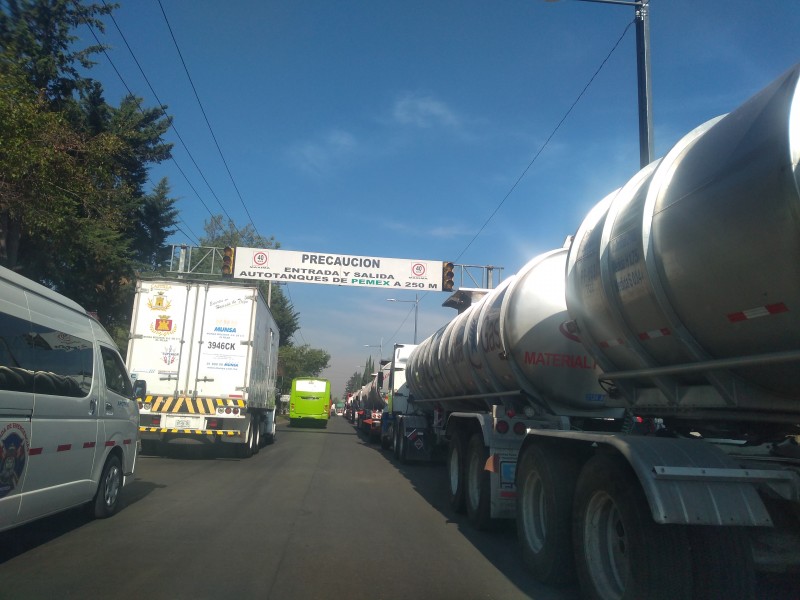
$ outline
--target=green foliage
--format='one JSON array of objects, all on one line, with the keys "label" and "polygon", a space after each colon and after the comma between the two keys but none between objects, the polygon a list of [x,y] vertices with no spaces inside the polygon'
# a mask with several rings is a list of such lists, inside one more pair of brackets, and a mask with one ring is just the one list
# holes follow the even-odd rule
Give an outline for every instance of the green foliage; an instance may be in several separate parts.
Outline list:
[{"label": "green foliage", "polygon": [[280,348],[278,370],[281,375],[281,380],[279,386],[282,394],[289,393],[292,379],[303,376],[317,377],[329,366],[330,354],[321,349],[313,349],[306,345],[300,346],[285,346]]},{"label": "green foliage", "polygon": [[144,265],[155,267],[164,261],[166,241],[178,217],[165,180],[149,195],[144,190],[149,165],[170,158],[171,145],[161,140],[170,123],[161,109],[142,109],[140,99],[127,96],[117,108],[106,103],[100,83],[80,75],[78,67],[90,68],[90,56],[103,49],[96,45],[81,49],[74,29],[87,26],[103,30],[99,16],[109,14],[117,6],[101,4],[83,5],[73,0],[7,0],[0,9],[0,263],[71,297],[98,316],[124,349],[131,307],[135,271]]},{"label": "green foliage", "polygon": [[370,355],[367,360],[363,372],[354,372],[347,381],[345,387],[345,393],[351,393],[356,392],[370,381],[376,369],[374,363],[373,359]]}]

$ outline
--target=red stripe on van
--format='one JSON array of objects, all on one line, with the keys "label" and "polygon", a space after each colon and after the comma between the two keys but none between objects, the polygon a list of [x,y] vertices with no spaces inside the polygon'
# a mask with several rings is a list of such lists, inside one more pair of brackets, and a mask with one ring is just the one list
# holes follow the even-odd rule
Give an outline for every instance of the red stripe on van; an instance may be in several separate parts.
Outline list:
[{"label": "red stripe on van", "polygon": [[30,448],[29,450],[29,454],[30,456],[42,454],[43,448],[39,447],[41,448]]},{"label": "red stripe on van", "polygon": [[106,441],[105,444],[106,447],[111,447],[115,446],[115,442],[112,440],[108,441]]},{"label": "red stripe on van", "polygon": [[125,439],[122,444],[129,445],[133,442],[132,441],[131,439]]},{"label": "red stripe on van", "polygon": [[72,446],[71,444],[62,444],[57,446],[57,452],[60,452],[67,451],[71,450]]},{"label": "red stripe on van", "polygon": [[96,442],[92,441],[88,441],[90,442],[84,442],[83,447],[84,449],[89,448],[93,448],[96,446]]}]

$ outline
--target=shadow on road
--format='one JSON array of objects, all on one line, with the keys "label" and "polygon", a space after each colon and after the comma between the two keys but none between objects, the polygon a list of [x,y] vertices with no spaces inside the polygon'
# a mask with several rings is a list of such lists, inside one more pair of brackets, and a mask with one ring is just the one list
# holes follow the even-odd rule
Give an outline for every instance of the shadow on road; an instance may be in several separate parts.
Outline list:
[{"label": "shadow on road", "polygon": [[[87,525],[93,521],[85,507],[81,506],[46,517],[4,532],[0,533],[0,564],[17,557],[37,547],[50,542],[72,531]],[[120,511],[141,501],[156,489],[164,487],[142,479],[135,479],[125,487],[121,498]]]}]

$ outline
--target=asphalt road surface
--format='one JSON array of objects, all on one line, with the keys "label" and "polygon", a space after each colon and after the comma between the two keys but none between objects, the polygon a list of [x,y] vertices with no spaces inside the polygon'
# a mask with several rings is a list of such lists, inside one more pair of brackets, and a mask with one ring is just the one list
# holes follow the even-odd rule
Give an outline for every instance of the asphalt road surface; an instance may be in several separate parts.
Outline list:
[{"label": "asphalt road surface", "polygon": [[[476,532],[447,503],[446,470],[442,463],[402,465],[357,434],[347,420],[334,416],[326,429],[290,428],[281,420],[276,443],[249,459],[203,455],[195,452],[170,453],[168,457],[141,456],[135,481],[125,489],[124,506],[112,519],[90,521],[81,510],[70,511],[0,534],[0,600],[77,599],[148,599],[391,600],[395,599],[446,600],[574,600],[580,596],[575,588],[551,588],[534,581],[522,567],[513,524],[507,521],[490,532]],[[758,599],[786,600],[800,597],[795,580],[761,581]]]},{"label": "asphalt road surface", "polygon": [[400,599],[577,599],[576,590],[543,587],[523,571],[513,526],[502,526],[491,532],[476,532],[448,506],[444,464],[402,465],[357,434],[350,423],[334,416],[326,429],[290,428],[281,420],[276,442],[248,460],[181,452],[165,457],[140,456],[135,481],[125,489],[125,506],[111,519],[90,521],[77,509],[0,534],[0,599],[94,598],[209,599],[385,600]]}]

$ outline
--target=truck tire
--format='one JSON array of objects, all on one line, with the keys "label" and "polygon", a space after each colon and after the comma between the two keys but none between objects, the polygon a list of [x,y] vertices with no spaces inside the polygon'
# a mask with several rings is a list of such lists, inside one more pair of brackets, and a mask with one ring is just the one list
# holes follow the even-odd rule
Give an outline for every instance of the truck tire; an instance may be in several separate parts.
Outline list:
[{"label": "truck tire", "polygon": [[395,426],[393,431],[392,442],[392,451],[395,458],[399,460],[400,441],[399,438],[400,428],[401,430],[402,419],[395,420]]},{"label": "truck tire", "polygon": [[601,600],[679,600],[691,598],[692,592],[691,554],[687,552],[688,540],[685,527],[670,525],[659,525],[654,522],[643,491],[632,469],[621,456],[597,455],[585,464],[576,483],[573,526],[573,538],[576,567],[583,597]]},{"label": "truck tire", "polygon": [[261,439],[262,439],[261,435],[262,431],[263,423],[260,418],[257,417],[254,421],[252,425],[253,434],[252,437],[252,455],[258,454],[262,445]]},{"label": "truck tire", "polygon": [[408,463],[408,450],[407,446],[408,440],[405,434],[405,423],[401,422],[399,429],[398,438],[398,460],[403,464]]},{"label": "truck tire", "polygon": [[754,600],[756,596],[756,577],[749,537],[744,528],[732,527],[692,526],[687,529],[692,557],[694,591],[693,600],[712,600],[718,598],[735,598],[743,600]]},{"label": "truck tire", "polygon": [[97,490],[93,500],[87,506],[89,515],[94,518],[107,518],[116,513],[119,507],[120,499],[123,483],[123,474],[120,459],[116,454],[112,454],[107,459],[102,471]]},{"label": "truck tire", "polygon": [[253,453],[253,425],[251,421],[248,425],[246,442],[242,443],[236,444],[236,456],[243,459],[250,458]]},{"label": "truck tire", "polygon": [[382,431],[380,438],[381,446],[382,450],[389,450],[392,446],[392,441],[394,433],[394,424],[389,424],[385,433]]},{"label": "truck tire", "polygon": [[464,469],[466,452],[464,437],[460,430],[456,430],[451,436],[449,441],[447,465],[449,484],[449,502],[452,509],[458,513],[465,513],[465,482]]},{"label": "truck tire", "polygon": [[575,487],[580,465],[569,457],[538,444],[532,444],[523,450],[518,463],[516,482],[517,489],[516,520],[518,539],[521,545],[523,561],[536,579],[547,584],[558,584],[574,581],[574,562],[572,548],[572,508]]},{"label": "truck tire", "polygon": [[465,501],[468,518],[473,527],[480,531],[489,529],[491,523],[491,507],[490,472],[484,469],[490,453],[484,444],[482,433],[474,433],[470,439],[467,448],[465,470]]}]

